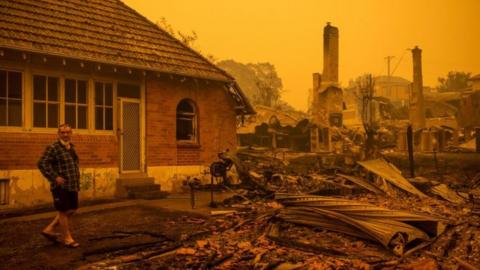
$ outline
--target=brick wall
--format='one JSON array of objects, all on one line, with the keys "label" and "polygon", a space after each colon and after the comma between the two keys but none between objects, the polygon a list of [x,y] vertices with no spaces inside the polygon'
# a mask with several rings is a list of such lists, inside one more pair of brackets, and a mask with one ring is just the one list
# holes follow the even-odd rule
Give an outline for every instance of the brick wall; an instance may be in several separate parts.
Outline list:
[{"label": "brick wall", "polygon": [[[220,83],[210,82],[208,83],[204,80],[196,80],[188,79],[182,82],[175,78],[161,77],[148,77],[146,81],[146,108],[147,166],[177,165],[207,165],[217,159],[217,153],[228,148],[233,149],[236,144],[236,118],[231,100]],[[195,146],[187,146],[176,143],[176,108],[178,103],[185,98],[193,100],[197,106],[198,114],[199,144]]]},{"label": "brick wall", "polygon": [[[149,77],[147,81],[146,92],[146,144],[147,166],[190,165],[208,165],[217,158],[217,153],[228,148],[233,149],[236,144],[236,118],[232,102],[221,84],[202,80],[195,81],[188,79],[182,83],[177,79]],[[24,170],[37,168],[37,161],[47,146],[56,140],[56,134],[35,133],[27,132],[0,132],[0,170]],[[81,162],[81,167],[119,167],[119,147],[115,135],[88,135],[78,134],[74,132],[72,141],[75,145]],[[178,145],[176,139],[176,106],[184,98],[189,98],[196,103],[198,114],[199,144],[192,146]]]},{"label": "brick wall", "polygon": [[[19,170],[36,169],[38,160],[47,146],[56,140],[56,134],[30,133],[14,133],[0,132],[0,170]],[[75,145],[80,161],[81,167],[118,167],[118,154],[116,137],[105,135],[83,135],[73,134],[72,141]]]}]

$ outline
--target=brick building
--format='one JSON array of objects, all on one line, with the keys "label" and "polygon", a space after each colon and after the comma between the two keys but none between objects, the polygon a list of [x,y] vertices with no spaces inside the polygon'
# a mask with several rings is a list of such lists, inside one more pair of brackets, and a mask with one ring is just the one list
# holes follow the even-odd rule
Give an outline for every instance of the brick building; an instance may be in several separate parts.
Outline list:
[{"label": "brick building", "polygon": [[56,127],[61,123],[69,123],[74,129],[73,141],[80,156],[82,179],[82,197],[112,196],[119,188],[118,184],[145,178],[152,179],[164,189],[172,189],[173,181],[180,174],[197,173],[216,158],[219,151],[236,146],[236,116],[255,112],[231,76],[118,0],[6,0],[0,2],[0,201],[0,207],[18,207],[51,201],[48,183],[37,171],[36,162],[46,146],[56,139]]}]

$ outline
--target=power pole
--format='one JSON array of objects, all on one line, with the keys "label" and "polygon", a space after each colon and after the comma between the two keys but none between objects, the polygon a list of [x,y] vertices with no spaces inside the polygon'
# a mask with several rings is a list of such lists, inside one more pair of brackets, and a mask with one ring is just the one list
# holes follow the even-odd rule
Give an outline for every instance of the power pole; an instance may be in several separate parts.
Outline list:
[{"label": "power pole", "polygon": [[366,135],[365,150],[365,155],[366,159],[372,159],[376,157],[376,146],[375,135],[377,131],[375,120],[375,113],[373,105],[374,87],[374,81],[371,74],[369,74],[364,77],[363,83],[362,81],[360,87],[363,96],[362,113],[362,121],[365,131]]},{"label": "power pole", "polygon": [[392,73],[390,72],[391,60],[395,57],[393,56],[386,56],[385,58],[387,61],[387,92],[385,93],[388,98],[391,99],[391,94],[392,96],[391,89],[391,77]]},{"label": "power pole", "polygon": [[391,60],[396,56],[386,56],[385,58],[387,61],[387,74],[389,78],[392,75],[390,71],[390,66]]}]

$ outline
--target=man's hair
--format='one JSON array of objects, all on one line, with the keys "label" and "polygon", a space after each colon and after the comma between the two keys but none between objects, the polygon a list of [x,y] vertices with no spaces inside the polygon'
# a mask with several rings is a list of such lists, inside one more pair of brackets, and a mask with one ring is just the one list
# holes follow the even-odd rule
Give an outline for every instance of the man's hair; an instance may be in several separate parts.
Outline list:
[{"label": "man's hair", "polygon": [[62,123],[64,124],[60,124],[58,127],[58,131],[59,130],[63,128],[68,128],[72,129],[70,125],[66,123]]}]

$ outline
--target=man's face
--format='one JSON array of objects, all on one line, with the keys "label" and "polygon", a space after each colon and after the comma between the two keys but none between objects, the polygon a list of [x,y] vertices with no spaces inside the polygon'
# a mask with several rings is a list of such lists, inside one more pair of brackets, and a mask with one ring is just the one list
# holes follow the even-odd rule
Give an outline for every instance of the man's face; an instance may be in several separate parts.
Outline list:
[{"label": "man's face", "polygon": [[58,135],[60,139],[66,142],[70,142],[72,133],[72,131],[71,127],[65,126],[61,127],[60,127],[58,131]]}]

